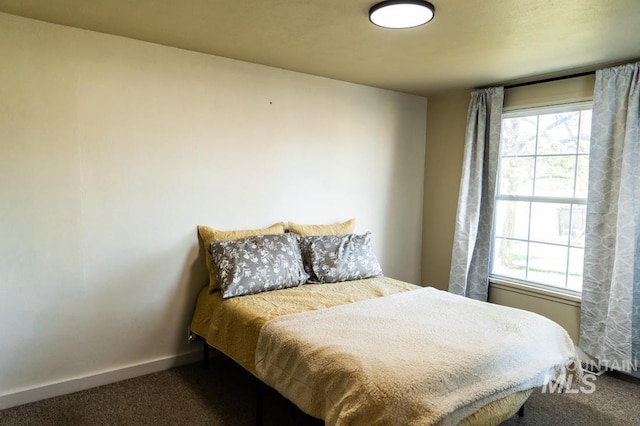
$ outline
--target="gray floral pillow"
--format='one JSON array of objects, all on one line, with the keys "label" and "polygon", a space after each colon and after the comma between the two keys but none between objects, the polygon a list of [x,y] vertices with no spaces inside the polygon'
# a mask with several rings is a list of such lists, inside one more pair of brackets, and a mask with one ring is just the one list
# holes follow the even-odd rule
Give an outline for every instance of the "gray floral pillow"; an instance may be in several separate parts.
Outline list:
[{"label": "gray floral pillow", "polygon": [[365,235],[357,235],[353,234],[337,236],[332,235],[322,236],[312,236],[303,238],[300,245],[304,262],[305,270],[310,277],[308,282],[323,283],[329,283],[362,279],[379,276],[383,274],[380,266],[372,250],[371,235],[368,231]]},{"label": "gray floral pillow", "polygon": [[308,278],[303,266],[299,245],[300,237],[295,234],[285,234],[254,236],[239,240],[225,240],[212,242],[209,247],[213,265],[223,298],[227,298],[272,290],[298,286],[304,284]]}]

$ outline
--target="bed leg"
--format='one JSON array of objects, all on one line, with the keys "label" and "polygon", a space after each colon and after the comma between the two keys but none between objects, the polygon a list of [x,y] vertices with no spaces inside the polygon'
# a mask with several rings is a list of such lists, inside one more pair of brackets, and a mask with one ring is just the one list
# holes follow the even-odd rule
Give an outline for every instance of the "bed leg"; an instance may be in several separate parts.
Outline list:
[{"label": "bed leg", "polygon": [[524,403],[519,409],[517,415],[518,413],[518,416],[522,418],[523,416],[524,418]]},{"label": "bed leg", "polygon": [[255,409],[256,415],[256,426],[263,426],[263,403],[264,391],[262,382],[256,378],[256,411]]},{"label": "bed leg", "polygon": [[206,340],[203,339],[203,368],[204,370],[208,370],[209,366],[209,346]]}]

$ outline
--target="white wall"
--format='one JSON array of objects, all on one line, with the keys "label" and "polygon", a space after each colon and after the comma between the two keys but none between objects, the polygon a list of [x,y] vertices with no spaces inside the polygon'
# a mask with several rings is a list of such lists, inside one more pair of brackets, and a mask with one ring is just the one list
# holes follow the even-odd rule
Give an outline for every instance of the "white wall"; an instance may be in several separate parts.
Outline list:
[{"label": "white wall", "polygon": [[375,247],[387,276],[419,283],[426,115],[426,99],[30,20],[0,13],[0,381],[0,404],[9,405],[9,397],[36,388],[151,362],[198,350],[186,344],[186,330],[199,289],[206,279],[203,261],[197,253],[196,224],[206,224],[223,229],[263,227],[287,219],[302,223],[329,223],[357,217],[357,232],[373,231]]}]

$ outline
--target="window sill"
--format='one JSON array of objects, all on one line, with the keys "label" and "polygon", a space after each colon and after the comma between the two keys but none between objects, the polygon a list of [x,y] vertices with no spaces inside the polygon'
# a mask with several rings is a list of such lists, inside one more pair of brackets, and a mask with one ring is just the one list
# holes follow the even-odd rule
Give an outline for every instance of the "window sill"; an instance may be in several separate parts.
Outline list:
[{"label": "window sill", "polygon": [[550,289],[509,281],[502,279],[492,277],[489,279],[490,287],[491,288],[508,291],[529,296],[552,301],[572,306],[581,307],[581,298],[577,293],[575,294]]}]

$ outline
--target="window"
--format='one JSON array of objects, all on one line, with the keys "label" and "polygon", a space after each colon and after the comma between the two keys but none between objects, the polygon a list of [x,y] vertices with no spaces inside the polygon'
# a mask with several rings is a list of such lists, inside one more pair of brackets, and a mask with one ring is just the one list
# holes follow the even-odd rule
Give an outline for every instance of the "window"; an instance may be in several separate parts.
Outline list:
[{"label": "window", "polygon": [[579,292],[582,288],[584,245],[591,121],[591,104],[573,104],[559,107],[552,107],[514,111],[503,113],[494,219],[494,240],[491,267],[491,277]]}]

